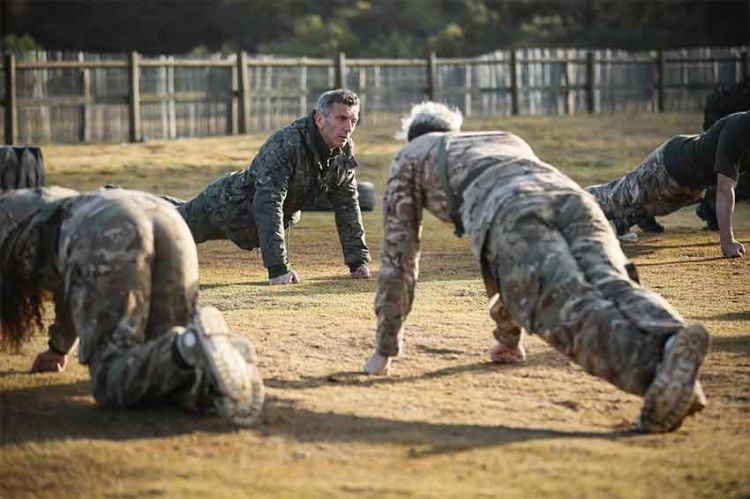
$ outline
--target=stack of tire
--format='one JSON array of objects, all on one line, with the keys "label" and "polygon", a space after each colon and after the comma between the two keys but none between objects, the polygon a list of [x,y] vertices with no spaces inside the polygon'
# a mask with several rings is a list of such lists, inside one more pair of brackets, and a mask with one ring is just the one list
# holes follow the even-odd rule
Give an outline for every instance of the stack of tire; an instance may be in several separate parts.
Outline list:
[{"label": "stack of tire", "polygon": [[[361,211],[372,211],[375,209],[376,197],[374,186],[372,183],[364,181],[358,181],[357,187],[360,207]],[[311,206],[304,207],[303,210],[320,211],[328,211],[332,209],[325,194],[321,194],[315,198]]]},{"label": "stack of tire", "polygon": [[25,188],[42,187],[45,183],[45,172],[42,153],[38,147],[22,146],[12,146],[4,145],[0,147],[0,191]]}]

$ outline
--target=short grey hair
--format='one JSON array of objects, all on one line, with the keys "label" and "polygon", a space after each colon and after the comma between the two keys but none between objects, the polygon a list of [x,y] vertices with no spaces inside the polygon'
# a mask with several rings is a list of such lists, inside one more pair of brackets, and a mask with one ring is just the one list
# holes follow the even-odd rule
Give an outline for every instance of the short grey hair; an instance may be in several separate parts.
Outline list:
[{"label": "short grey hair", "polygon": [[320,95],[315,106],[315,111],[316,111],[322,114],[328,114],[331,108],[334,103],[340,103],[350,107],[359,106],[360,104],[360,100],[357,94],[350,90],[342,88],[327,91]]},{"label": "short grey hair", "polygon": [[424,134],[432,132],[460,132],[463,121],[463,117],[460,111],[456,108],[450,108],[444,104],[431,101],[424,101],[412,107],[408,116],[401,119],[401,128],[395,135],[395,139],[410,141]]}]

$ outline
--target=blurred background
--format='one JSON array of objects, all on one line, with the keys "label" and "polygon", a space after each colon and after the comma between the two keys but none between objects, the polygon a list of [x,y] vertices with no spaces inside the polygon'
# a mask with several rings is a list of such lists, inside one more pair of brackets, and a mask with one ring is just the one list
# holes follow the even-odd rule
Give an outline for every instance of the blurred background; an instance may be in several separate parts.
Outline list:
[{"label": "blurred background", "polygon": [[344,0],[53,0],[2,0],[0,7],[0,38],[4,54],[1,129],[6,142],[60,143],[130,141],[244,133],[274,129],[307,112],[321,91],[338,86],[350,87],[361,95],[363,124],[392,122],[411,104],[427,98],[448,102],[469,116],[575,114],[580,113],[700,111],[708,91],[747,80],[750,39],[750,1],[663,1],[409,0],[350,1]]}]

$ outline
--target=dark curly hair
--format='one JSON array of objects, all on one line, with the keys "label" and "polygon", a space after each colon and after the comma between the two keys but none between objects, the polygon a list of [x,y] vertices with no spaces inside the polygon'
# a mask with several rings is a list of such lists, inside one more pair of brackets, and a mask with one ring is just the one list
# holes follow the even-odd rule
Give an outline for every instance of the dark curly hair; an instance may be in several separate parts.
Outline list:
[{"label": "dark curly hair", "polygon": [[32,337],[35,333],[43,328],[43,319],[45,294],[43,290],[38,287],[36,280],[32,278],[30,269],[27,262],[23,255],[25,251],[19,242],[19,238],[12,235],[0,246],[0,255],[4,255],[1,263],[0,274],[0,348],[6,350],[17,351],[23,343]]}]

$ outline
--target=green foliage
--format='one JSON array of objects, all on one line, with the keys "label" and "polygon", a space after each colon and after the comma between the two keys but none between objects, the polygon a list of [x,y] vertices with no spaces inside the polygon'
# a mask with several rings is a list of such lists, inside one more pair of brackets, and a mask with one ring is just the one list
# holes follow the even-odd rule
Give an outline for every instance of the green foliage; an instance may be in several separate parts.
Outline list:
[{"label": "green foliage", "polygon": [[20,36],[13,34],[11,34],[3,38],[2,43],[2,47],[5,52],[22,52],[38,50],[43,50],[43,47],[30,35],[26,33]]},{"label": "green foliage", "polygon": [[326,22],[319,15],[308,15],[296,21],[294,25],[294,36],[289,38],[267,44],[261,45],[261,51],[274,54],[297,55],[304,55],[314,57],[328,57],[340,51],[355,52],[358,44],[358,38],[352,33],[344,20],[336,18]]},{"label": "green foliage", "polygon": [[234,48],[249,51],[301,56],[331,57],[337,51],[343,50],[352,57],[422,57],[429,48],[444,56],[470,56],[509,47],[532,46],[574,46],[643,49],[713,45],[747,45],[750,28],[750,1],[705,1],[673,0],[656,2],[601,0],[580,0],[572,2],[532,0],[276,0],[269,2],[240,0],[176,1],[129,0],[125,2],[82,2],[78,0],[57,0],[53,2],[26,2],[23,9],[8,8],[11,19],[6,23],[14,32],[8,43],[26,44],[25,32],[45,46],[60,49],[126,52],[134,49],[145,53],[186,52],[201,45],[212,51]]}]

